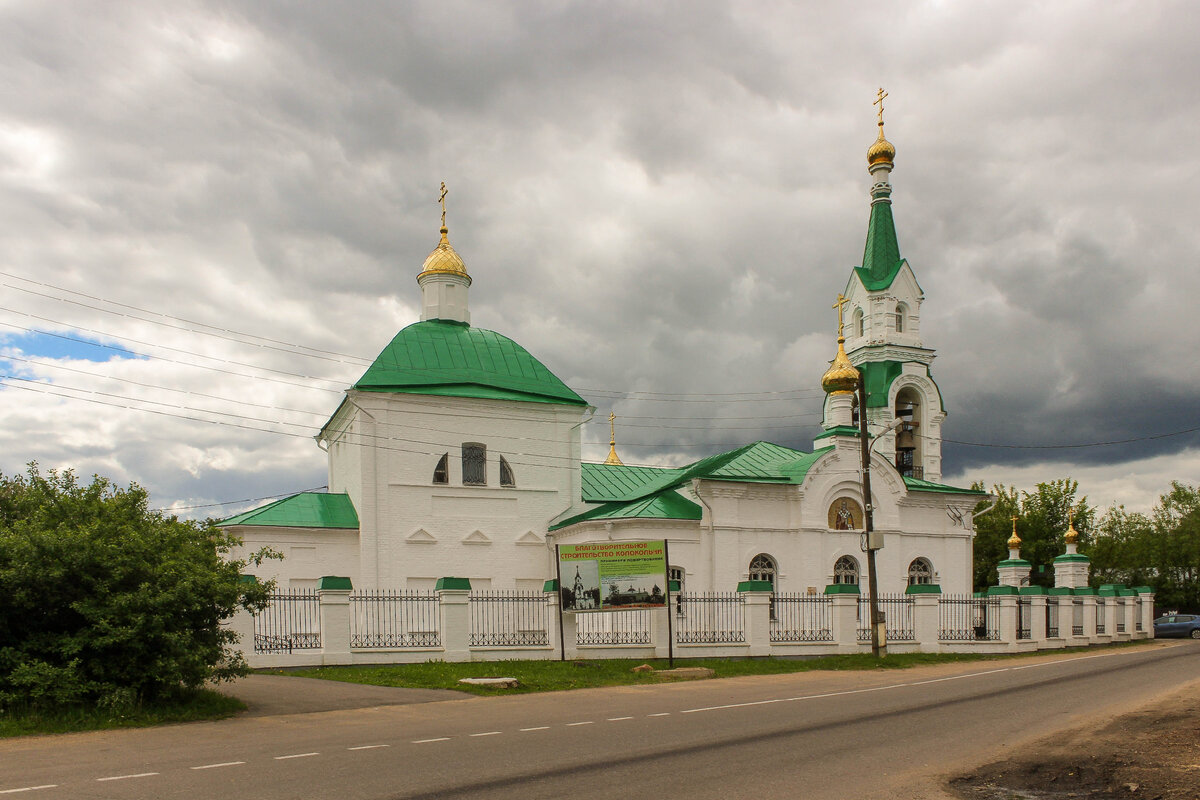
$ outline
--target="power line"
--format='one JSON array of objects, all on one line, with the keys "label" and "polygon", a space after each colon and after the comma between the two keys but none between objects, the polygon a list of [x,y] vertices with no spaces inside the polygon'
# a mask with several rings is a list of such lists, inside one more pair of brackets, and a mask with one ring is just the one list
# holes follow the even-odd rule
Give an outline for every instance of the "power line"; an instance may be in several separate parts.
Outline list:
[{"label": "power line", "polygon": [[246,503],[259,502],[265,500],[271,500],[288,497],[298,494],[318,491],[322,489],[328,489],[327,484],[318,487],[268,496],[238,500],[186,506],[178,506],[153,509],[158,512],[173,512],[225,506]]}]

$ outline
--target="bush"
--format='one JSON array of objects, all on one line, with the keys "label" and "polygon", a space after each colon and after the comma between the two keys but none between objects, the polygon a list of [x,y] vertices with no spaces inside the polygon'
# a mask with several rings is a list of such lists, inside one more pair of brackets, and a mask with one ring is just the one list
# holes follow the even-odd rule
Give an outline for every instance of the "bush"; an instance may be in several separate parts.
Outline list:
[{"label": "bush", "polygon": [[223,558],[238,541],[209,522],[182,521],[148,509],[146,491],[134,483],[124,490],[97,476],[84,487],[71,472],[41,474],[34,463],[23,477],[0,476],[0,708],[14,706],[49,708],[83,704],[112,709],[167,699],[184,689],[195,689],[208,680],[230,679],[248,672],[244,660],[230,649],[236,635],[219,625],[240,607],[256,610],[264,606],[272,585],[241,582],[240,574],[246,562]]}]

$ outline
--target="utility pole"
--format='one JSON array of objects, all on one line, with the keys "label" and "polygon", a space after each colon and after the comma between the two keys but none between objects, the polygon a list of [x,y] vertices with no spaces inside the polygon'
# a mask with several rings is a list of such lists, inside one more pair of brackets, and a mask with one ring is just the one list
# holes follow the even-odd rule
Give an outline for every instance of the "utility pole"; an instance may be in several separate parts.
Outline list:
[{"label": "utility pole", "polygon": [[879,546],[873,531],[873,509],[870,479],[870,448],[868,440],[867,405],[867,394],[865,384],[865,375],[861,370],[858,385],[859,426],[860,430],[862,489],[864,503],[864,534],[866,541],[871,640],[872,655],[876,658],[886,657],[886,625],[879,608],[875,553]]}]

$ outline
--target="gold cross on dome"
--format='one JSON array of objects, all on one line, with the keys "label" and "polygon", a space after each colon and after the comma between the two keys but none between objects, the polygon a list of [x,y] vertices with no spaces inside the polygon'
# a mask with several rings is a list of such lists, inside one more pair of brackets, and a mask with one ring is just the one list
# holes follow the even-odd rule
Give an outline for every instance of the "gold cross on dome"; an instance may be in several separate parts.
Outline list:
[{"label": "gold cross on dome", "polygon": [[609,418],[610,424],[610,438],[614,444],[615,442],[615,427],[614,423],[615,419],[615,413],[610,412]]},{"label": "gold cross on dome", "polygon": [[1015,535],[1017,531],[1016,530],[1017,522],[1019,518],[1017,515],[1013,515],[1011,518],[1013,525],[1013,534]]},{"label": "gold cross on dome", "polygon": [[837,300],[832,307],[837,309],[838,313],[838,332],[839,338],[843,336],[844,323],[843,322],[843,308],[845,304],[849,302],[849,299],[839,293],[837,297]]},{"label": "gold cross on dome", "polygon": [[448,193],[445,182],[441,182],[441,187],[439,199],[441,206],[441,227],[446,227],[446,210],[445,199]]},{"label": "gold cross on dome", "polygon": [[878,124],[882,126],[883,124],[884,99],[888,96],[887,92],[880,86],[877,93],[877,99],[872,103],[879,106],[878,115]]}]

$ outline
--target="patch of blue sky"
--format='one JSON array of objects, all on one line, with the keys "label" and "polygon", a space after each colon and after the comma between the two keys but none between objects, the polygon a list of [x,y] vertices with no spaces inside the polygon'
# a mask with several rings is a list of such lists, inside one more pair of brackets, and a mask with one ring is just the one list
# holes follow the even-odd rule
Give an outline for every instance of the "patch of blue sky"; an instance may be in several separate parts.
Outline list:
[{"label": "patch of blue sky", "polygon": [[0,334],[0,363],[6,363],[5,354],[17,355],[26,358],[61,359],[83,360],[95,362],[106,362],[116,359],[143,358],[116,345],[110,346],[100,340],[77,333],[66,333],[55,335],[31,332]]}]

